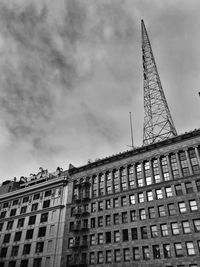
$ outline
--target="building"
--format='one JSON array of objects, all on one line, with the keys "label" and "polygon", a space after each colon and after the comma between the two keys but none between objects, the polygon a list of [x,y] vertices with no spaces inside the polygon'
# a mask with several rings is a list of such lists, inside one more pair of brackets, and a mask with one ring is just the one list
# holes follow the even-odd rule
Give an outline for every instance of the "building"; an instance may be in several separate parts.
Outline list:
[{"label": "building", "polygon": [[63,245],[62,259],[61,266],[98,266],[111,267],[133,266],[141,267],[146,266],[161,267],[195,267],[200,266],[200,130],[196,130],[156,143],[148,145],[94,162],[78,168],[72,168],[68,171],[71,177],[68,185],[69,189]]},{"label": "building", "polygon": [[37,175],[28,180],[23,177],[18,184],[19,189],[0,195],[0,267],[37,267],[46,266],[50,267],[55,266],[60,266],[62,242],[63,240],[63,233],[65,221],[66,204],[67,196],[67,179],[59,173],[49,174],[43,170]]}]

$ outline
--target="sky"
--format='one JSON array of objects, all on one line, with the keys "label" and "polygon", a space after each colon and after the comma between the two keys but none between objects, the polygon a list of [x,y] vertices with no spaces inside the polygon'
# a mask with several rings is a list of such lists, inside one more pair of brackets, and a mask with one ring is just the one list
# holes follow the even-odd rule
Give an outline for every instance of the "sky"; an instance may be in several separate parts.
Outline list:
[{"label": "sky", "polygon": [[164,91],[178,134],[200,128],[200,98],[197,93],[200,89],[200,37],[199,33],[200,21],[200,0],[194,0],[81,0],[0,0],[0,182],[17,177],[28,176],[32,173],[37,173],[40,166],[52,172],[59,166],[66,170],[71,162],[75,166],[80,166],[86,164],[88,160],[94,160],[128,150],[131,143],[129,119],[129,112],[132,112],[134,142],[134,146],[141,146],[143,134],[143,85],[141,43],[141,18],[145,22]]}]

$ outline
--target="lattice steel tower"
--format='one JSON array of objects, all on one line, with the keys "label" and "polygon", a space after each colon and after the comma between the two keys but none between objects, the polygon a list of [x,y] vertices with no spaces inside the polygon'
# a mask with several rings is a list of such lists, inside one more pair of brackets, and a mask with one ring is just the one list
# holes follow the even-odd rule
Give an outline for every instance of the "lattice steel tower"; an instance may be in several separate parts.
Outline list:
[{"label": "lattice steel tower", "polygon": [[170,113],[168,105],[166,100],[157,69],[156,64],[151,46],[147,32],[143,20],[141,21],[142,37],[142,43],[143,65],[143,69],[144,95],[144,117],[143,140],[143,145],[146,145],[164,140],[177,135],[177,133]]}]

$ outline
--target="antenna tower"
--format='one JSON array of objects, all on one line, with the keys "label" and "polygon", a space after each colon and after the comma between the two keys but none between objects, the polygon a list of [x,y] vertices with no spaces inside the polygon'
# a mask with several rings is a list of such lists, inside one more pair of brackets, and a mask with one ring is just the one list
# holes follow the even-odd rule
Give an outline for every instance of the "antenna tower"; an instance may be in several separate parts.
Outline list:
[{"label": "antenna tower", "polygon": [[143,140],[143,145],[154,143],[170,138],[177,135],[177,134],[170,112],[164,93],[161,83],[153,53],[149,39],[143,19],[141,22],[142,36],[142,44],[143,66],[143,72],[144,94],[144,117]]}]

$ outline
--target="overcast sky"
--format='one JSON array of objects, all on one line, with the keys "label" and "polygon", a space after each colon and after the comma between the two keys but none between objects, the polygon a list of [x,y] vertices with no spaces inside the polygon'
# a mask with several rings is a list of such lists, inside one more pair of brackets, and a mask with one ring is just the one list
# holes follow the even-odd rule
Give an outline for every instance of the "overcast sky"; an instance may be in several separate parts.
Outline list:
[{"label": "overcast sky", "polygon": [[200,89],[200,15],[200,0],[195,0],[84,0],[0,0],[0,181],[22,176],[27,176],[31,173],[37,173],[40,165],[51,172],[58,166],[68,169],[69,162],[76,166],[86,164],[89,159],[97,159],[127,150],[130,143],[129,110],[133,114],[134,143],[137,147],[142,145],[143,125],[143,82],[141,54],[141,37],[140,20],[144,19],[153,50],[163,87],[176,128],[179,134],[200,127],[200,99],[197,94]]}]

